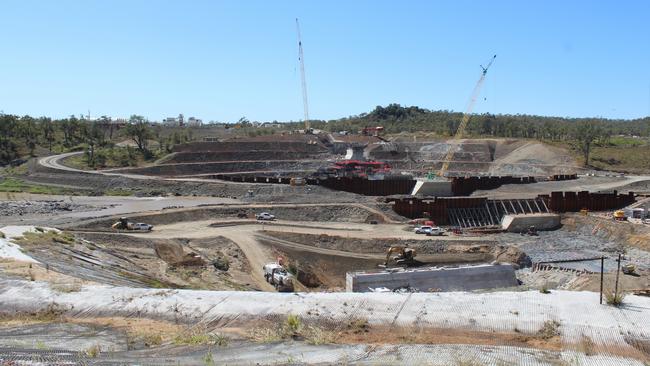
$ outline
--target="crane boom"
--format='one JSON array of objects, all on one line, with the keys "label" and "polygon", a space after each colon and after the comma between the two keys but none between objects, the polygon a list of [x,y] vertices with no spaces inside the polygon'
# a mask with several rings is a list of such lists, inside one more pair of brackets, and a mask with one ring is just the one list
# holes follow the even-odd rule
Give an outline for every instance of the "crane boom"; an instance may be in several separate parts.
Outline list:
[{"label": "crane boom", "polygon": [[481,64],[482,73],[473,90],[469,101],[467,105],[458,128],[455,134],[452,142],[443,160],[442,166],[438,173],[439,176],[444,176],[448,169],[453,157],[459,139],[461,139],[464,134],[476,102],[481,90],[488,70],[491,66],[497,56],[495,54],[485,68]]},{"label": "crane boom", "polygon": [[306,80],[305,73],[303,49],[301,39],[301,35],[299,23],[298,19],[296,17],[296,24],[298,39],[299,56],[301,76],[302,92],[303,101],[304,117],[305,130],[307,133],[310,129],[309,115],[308,108],[308,102]]}]

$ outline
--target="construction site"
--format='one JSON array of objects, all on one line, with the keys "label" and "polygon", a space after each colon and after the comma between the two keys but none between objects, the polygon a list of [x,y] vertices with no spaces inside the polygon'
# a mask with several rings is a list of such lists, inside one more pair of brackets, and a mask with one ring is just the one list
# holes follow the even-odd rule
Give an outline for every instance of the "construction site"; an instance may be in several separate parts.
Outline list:
[{"label": "construction site", "polygon": [[646,365],[650,364],[650,175],[632,175],[586,168],[565,148],[528,138],[468,138],[466,130],[493,58],[484,66],[454,136],[429,138],[403,134],[387,134],[379,123],[356,131],[330,132],[312,128],[308,113],[302,44],[298,33],[304,106],[304,128],[279,128],[271,135],[254,136],[209,131],[202,139],[175,144],[162,158],[128,167],[82,169],[72,163],[84,152],[72,151],[29,158],[21,167],[23,182],[74,191],[70,194],[0,193],[0,364],[5,365],[150,365],[419,364],[446,365]]},{"label": "construction site", "polygon": [[[157,197],[47,196],[20,194],[4,196],[1,300],[8,326],[0,329],[6,341],[0,345],[3,360],[29,360],[36,356],[55,362],[138,362],[144,358],[163,364],[172,354],[188,364],[199,364],[207,351],[225,363],[237,363],[244,349],[257,361],[285,362],[287,358],[301,357],[298,363],[344,363],[341,352],[361,362],[383,361],[389,345],[419,364],[409,347],[443,353],[440,365],[467,359],[484,364],[533,357],[531,364],[548,364],[569,358],[600,364],[648,363],[647,291],[650,268],[650,231],[646,191],[632,189],[650,181],[646,176],[591,175],[558,149],[540,143],[519,140],[391,141],[380,136],[288,133],[284,135],[183,144],[153,166],[86,172],[65,166],[70,153],[36,160],[28,178],[39,183],[76,185],[82,190],[125,185],[139,192],[158,191]],[[600,305],[601,277],[604,295],[625,294],[624,307]],[[202,345],[181,344],[178,336],[197,331],[208,340]],[[286,335],[286,316],[299,317],[301,324],[290,335]],[[52,321],[35,321],[13,314],[53,315]],[[353,356],[366,343],[377,344],[371,353]],[[286,342],[293,342],[297,354],[276,348]],[[252,351],[264,336],[264,355]],[[578,320],[580,313],[598,317],[599,321]],[[96,346],[100,356],[88,357],[87,350]],[[539,333],[548,326],[555,327],[550,336]],[[445,154],[455,151],[446,167]],[[228,346],[214,346],[223,337]],[[71,341],[84,334],[84,342]],[[417,334],[406,335],[415,325]],[[431,174],[446,168],[445,174]]]}]

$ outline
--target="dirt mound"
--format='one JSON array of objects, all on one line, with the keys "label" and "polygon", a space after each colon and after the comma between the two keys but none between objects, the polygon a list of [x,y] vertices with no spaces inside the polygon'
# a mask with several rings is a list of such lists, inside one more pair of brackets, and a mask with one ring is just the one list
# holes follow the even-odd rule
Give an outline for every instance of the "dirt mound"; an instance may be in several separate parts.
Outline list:
[{"label": "dirt mound", "polygon": [[153,246],[157,256],[169,264],[175,266],[201,266],[206,264],[202,258],[195,253],[185,253],[181,244],[177,242],[158,242]]},{"label": "dirt mound", "polygon": [[572,158],[568,152],[562,149],[538,142],[507,141],[496,145],[495,155],[495,159],[490,169],[490,173],[494,175],[510,175],[531,174],[535,175],[540,174],[557,174],[570,172],[574,172],[577,167],[577,162]]}]

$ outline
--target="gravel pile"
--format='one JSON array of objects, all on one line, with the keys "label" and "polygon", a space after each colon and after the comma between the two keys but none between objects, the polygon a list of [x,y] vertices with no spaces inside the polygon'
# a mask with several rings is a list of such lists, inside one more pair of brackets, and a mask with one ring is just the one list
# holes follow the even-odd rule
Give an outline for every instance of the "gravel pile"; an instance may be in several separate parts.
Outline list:
[{"label": "gravel pile", "polygon": [[82,211],[95,209],[95,207],[86,205],[76,204],[59,200],[52,200],[50,201],[28,201],[20,202],[12,201],[0,202],[0,216],[19,216],[33,214],[44,214],[55,213],[65,211]]}]

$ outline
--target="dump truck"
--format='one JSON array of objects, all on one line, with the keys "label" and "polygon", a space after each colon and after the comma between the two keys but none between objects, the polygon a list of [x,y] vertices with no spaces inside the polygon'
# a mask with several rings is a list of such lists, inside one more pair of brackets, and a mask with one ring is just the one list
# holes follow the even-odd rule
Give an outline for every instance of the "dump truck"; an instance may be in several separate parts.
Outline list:
[{"label": "dump truck", "polygon": [[292,292],[294,288],[293,285],[293,277],[281,264],[277,263],[270,263],[263,266],[263,269],[265,280],[276,288],[277,291],[282,292]]},{"label": "dump truck", "polygon": [[148,224],[144,223],[137,223],[129,222],[126,217],[122,217],[110,227],[114,228],[112,229],[121,230],[146,231],[150,231],[153,229],[153,225]]}]

